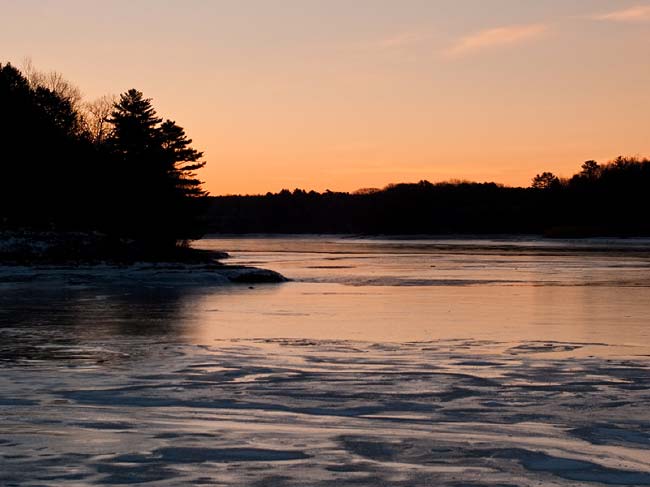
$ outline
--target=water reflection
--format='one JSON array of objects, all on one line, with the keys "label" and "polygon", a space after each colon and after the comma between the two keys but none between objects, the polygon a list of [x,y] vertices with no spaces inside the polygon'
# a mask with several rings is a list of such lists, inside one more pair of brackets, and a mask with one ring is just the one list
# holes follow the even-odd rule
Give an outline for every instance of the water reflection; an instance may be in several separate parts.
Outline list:
[{"label": "water reflection", "polygon": [[[254,262],[274,269],[296,280],[268,294],[261,291],[221,304],[221,317],[227,326],[216,329],[208,325],[214,317],[207,318],[203,339],[272,336],[397,342],[456,338],[477,338],[508,341],[535,340],[598,342],[647,348],[650,341],[647,319],[650,304],[650,258],[648,242],[643,240],[597,241],[589,248],[588,243],[523,241],[409,241],[405,242],[361,241],[328,237],[213,239],[200,242],[203,248],[221,248],[231,252],[235,263]],[[198,306],[208,309],[213,306],[207,296]],[[603,252],[606,244],[617,251],[612,253]],[[552,253],[539,249],[552,248]]]},{"label": "water reflection", "polygon": [[83,287],[67,286],[59,287],[23,285],[12,289],[6,288],[0,297],[0,360],[7,362],[57,359],[105,362],[116,357],[137,357],[147,353],[147,345],[153,343],[187,344],[196,333],[194,329],[202,319],[196,315],[197,303],[202,302],[208,294],[212,301],[218,301],[220,295],[232,296],[247,289],[240,286],[233,286],[227,289],[203,287],[149,287],[127,286]]},{"label": "water reflection", "polygon": [[[650,352],[650,330],[646,325],[650,307],[649,258],[636,252],[630,255],[598,255],[573,252],[563,255],[494,252],[494,248],[459,253],[411,242],[407,250],[395,251],[395,245],[374,244],[349,242],[329,244],[325,238],[298,244],[292,239],[214,239],[200,242],[205,247],[232,251],[234,263],[257,264],[281,272],[295,281],[279,285],[233,285],[224,287],[159,285],[152,286],[4,284],[0,299],[0,359],[6,362],[53,359],[105,362],[146,357],[155,343],[211,345],[220,340],[255,338],[294,338],[380,342],[407,342],[446,339],[481,339],[515,343],[528,340],[614,344],[610,351],[621,352],[620,347],[633,346],[635,354]],[[602,348],[592,353],[609,354]]]}]

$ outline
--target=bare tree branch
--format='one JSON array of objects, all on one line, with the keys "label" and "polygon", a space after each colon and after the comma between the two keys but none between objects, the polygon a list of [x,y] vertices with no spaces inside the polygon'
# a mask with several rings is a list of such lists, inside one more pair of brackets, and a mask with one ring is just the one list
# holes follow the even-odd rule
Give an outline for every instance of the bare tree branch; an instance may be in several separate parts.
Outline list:
[{"label": "bare tree branch", "polygon": [[110,133],[111,127],[108,121],[114,108],[114,105],[117,100],[117,96],[113,95],[105,95],[90,102],[86,102],[82,104],[82,111],[85,127],[93,143],[100,144],[105,140]]},{"label": "bare tree branch", "polygon": [[81,102],[83,97],[80,89],[76,86],[64,78],[62,74],[56,71],[42,72],[35,68],[31,58],[25,58],[22,64],[22,70],[27,80],[33,88],[40,87],[48,89],[70,102],[72,108],[78,108]]}]

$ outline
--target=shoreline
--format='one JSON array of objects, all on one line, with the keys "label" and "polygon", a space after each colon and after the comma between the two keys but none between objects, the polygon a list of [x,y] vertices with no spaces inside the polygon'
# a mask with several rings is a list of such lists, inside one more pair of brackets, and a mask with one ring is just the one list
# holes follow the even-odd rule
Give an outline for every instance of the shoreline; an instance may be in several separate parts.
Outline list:
[{"label": "shoreline", "polygon": [[274,271],[248,266],[222,264],[220,260],[230,257],[228,253],[218,250],[201,250],[188,245],[156,246],[123,238],[112,238],[100,233],[40,231],[0,231],[0,283],[43,283],[47,282],[66,283],[127,283],[177,285],[223,285],[231,283],[251,284],[256,283],[276,283],[288,281],[285,277]]},{"label": "shoreline", "polygon": [[126,265],[120,265],[112,263],[90,264],[54,264],[14,265],[0,264],[0,286],[6,284],[50,284],[75,286],[82,285],[153,285],[167,287],[190,286],[217,286],[243,284],[283,283],[290,280],[276,272],[271,270],[249,266],[227,265],[218,263],[206,264],[188,264],[173,262],[137,262]]}]

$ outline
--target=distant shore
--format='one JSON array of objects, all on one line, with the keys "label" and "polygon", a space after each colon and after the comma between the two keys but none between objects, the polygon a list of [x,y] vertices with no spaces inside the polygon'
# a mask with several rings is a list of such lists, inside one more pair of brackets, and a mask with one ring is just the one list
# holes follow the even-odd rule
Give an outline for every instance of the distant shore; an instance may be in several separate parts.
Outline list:
[{"label": "distant shore", "polygon": [[351,193],[327,191],[320,193],[297,188],[263,195],[227,195],[210,197],[206,218],[207,232],[230,233],[315,233],[376,235],[469,234],[477,235],[506,234],[517,235],[536,234],[551,238],[638,237],[650,236],[650,225],[646,217],[649,208],[647,194],[650,183],[650,160],[620,157],[604,164],[586,160],[580,172],[565,180],[545,171],[534,178],[531,187],[510,187],[492,182],[481,183],[465,181],[402,183],[389,185],[382,189],[370,188]]}]

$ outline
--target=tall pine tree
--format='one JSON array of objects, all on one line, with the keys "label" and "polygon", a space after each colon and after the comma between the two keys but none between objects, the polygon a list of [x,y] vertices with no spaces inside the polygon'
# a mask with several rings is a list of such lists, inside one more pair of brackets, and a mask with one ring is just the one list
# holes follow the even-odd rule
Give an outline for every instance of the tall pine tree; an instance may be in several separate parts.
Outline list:
[{"label": "tall pine tree", "polygon": [[170,120],[162,123],[151,103],[141,92],[133,89],[121,95],[115,106],[110,122],[113,126],[112,135],[108,142],[111,151],[119,161],[126,182],[123,212],[128,223],[127,227],[131,235],[153,246],[168,246],[172,243],[200,237],[202,232],[200,216],[206,194],[201,187],[201,181],[196,178],[196,171],[204,166],[203,154],[193,149],[183,129]]}]

